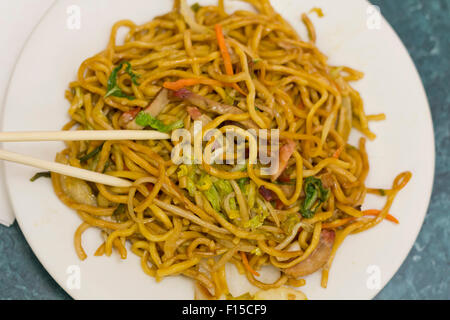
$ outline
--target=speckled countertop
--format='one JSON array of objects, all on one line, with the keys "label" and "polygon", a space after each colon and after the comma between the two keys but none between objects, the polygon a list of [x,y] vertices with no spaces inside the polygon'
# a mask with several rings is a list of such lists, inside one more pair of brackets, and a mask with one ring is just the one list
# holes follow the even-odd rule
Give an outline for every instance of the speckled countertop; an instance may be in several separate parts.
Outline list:
[{"label": "speckled countertop", "polygon": [[[450,204],[450,90],[448,89],[450,76],[450,0],[372,0],[372,3],[379,6],[382,13],[399,35],[410,53],[418,69],[426,90],[431,108],[435,132],[436,146],[436,167],[434,187],[430,205],[423,227],[411,252],[397,273],[381,292],[377,295],[376,299],[450,299],[449,281],[450,277],[449,255],[450,249],[449,236],[450,222],[449,218]],[[9,228],[0,226],[0,299],[71,299],[49,275],[36,258],[25,240],[17,224]]]}]

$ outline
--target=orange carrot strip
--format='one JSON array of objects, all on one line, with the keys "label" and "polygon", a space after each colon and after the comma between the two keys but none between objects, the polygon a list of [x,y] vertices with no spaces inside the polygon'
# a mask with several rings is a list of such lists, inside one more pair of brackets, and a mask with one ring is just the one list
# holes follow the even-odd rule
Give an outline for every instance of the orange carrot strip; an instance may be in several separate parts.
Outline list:
[{"label": "orange carrot strip", "polygon": [[244,96],[247,96],[247,93],[240,88],[237,84],[238,83],[232,83],[231,85],[233,88]]},{"label": "orange carrot strip", "polygon": [[[216,36],[221,54],[224,61],[225,71],[227,75],[233,75],[234,73],[232,65],[231,58],[226,45],[222,27],[220,24],[216,24],[214,28],[215,28]],[[236,83],[232,83],[232,87],[243,95],[245,96],[247,95]]]},{"label": "orange carrot strip", "polygon": [[241,256],[242,260],[243,263],[245,268],[251,273],[256,276],[259,276],[260,274],[251,268],[247,259],[247,258],[246,254],[242,251],[240,251]]},{"label": "orange carrot strip", "polygon": [[223,33],[222,27],[220,24],[216,24],[214,28],[215,28],[216,35],[219,47],[222,57],[224,61],[225,70],[227,74],[228,75],[232,75],[234,74],[230,56],[228,50],[226,46],[225,39]]},{"label": "orange carrot strip", "polygon": [[221,86],[225,85],[221,82],[216,80],[205,78],[189,78],[185,79],[181,79],[173,82],[164,82],[163,85],[165,88],[176,91],[186,87],[195,85],[200,84],[215,86]]},{"label": "orange carrot strip", "polygon": [[[374,209],[369,209],[369,210],[362,211],[363,215],[377,216],[380,212],[380,210]],[[386,219],[397,224],[399,224],[398,218],[397,220],[394,216],[393,216],[389,214],[387,214]]]},{"label": "orange carrot strip", "polygon": [[231,85],[233,88],[244,96],[247,96],[247,93],[240,88],[237,84],[238,83],[232,83]]}]

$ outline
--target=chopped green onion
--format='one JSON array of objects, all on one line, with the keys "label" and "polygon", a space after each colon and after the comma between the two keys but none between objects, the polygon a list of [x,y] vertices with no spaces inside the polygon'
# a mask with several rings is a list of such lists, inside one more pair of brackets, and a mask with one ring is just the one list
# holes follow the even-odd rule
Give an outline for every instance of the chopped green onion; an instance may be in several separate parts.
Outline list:
[{"label": "chopped green onion", "polygon": [[184,126],[184,122],[181,119],[172,123],[172,124],[167,125],[162,122],[149,114],[146,113],[142,111],[137,114],[135,121],[136,123],[137,124],[143,127],[147,127],[147,126],[157,130],[158,131],[166,133],[171,131],[175,129],[181,128]]},{"label": "chopped green onion", "polygon": [[122,62],[115,68],[114,68],[110,75],[108,79],[107,86],[107,92],[104,97],[113,96],[126,98],[130,100],[134,100],[136,98],[135,97],[125,94],[120,88],[117,83],[117,76],[119,72],[122,68],[125,63],[126,66],[125,71],[130,77],[132,82],[136,85],[138,85],[137,79],[138,79],[140,75],[136,74],[131,71],[131,64],[128,62]]},{"label": "chopped green onion", "polygon": [[95,148],[94,150],[87,154],[79,158],[79,159],[81,162],[85,162],[90,159],[94,157],[102,150],[103,144],[102,142],[102,144]]},{"label": "chopped green onion", "polygon": [[42,177],[49,178],[51,177],[51,173],[49,172],[39,172],[37,173],[31,178],[30,179],[31,182],[33,182],[38,179]]}]

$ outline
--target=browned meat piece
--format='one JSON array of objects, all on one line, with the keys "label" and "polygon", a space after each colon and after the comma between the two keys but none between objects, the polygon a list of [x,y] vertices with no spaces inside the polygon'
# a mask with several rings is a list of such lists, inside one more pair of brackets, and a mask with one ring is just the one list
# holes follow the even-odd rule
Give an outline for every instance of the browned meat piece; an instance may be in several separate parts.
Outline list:
[{"label": "browned meat piece", "polygon": [[332,248],[335,238],[335,232],[331,230],[322,230],[317,248],[312,252],[310,256],[296,265],[292,267],[285,269],[284,271],[286,274],[296,278],[305,276],[313,273],[323,267],[327,261],[331,253]]}]

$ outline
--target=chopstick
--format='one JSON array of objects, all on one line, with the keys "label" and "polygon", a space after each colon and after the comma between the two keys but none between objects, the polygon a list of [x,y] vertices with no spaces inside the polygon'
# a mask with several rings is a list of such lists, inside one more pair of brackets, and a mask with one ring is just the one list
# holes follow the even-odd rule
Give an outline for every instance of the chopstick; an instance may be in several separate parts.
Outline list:
[{"label": "chopstick", "polygon": [[[94,140],[155,140],[170,139],[170,134],[152,130],[77,130],[75,131],[56,131],[0,132],[0,142],[42,141],[71,141]],[[39,159],[0,149],[0,160],[4,160],[18,163],[42,169],[92,182],[118,187],[129,187],[133,184],[127,180],[92,171],[58,163]]]},{"label": "chopstick", "polygon": [[39,159],[0,149],[0,159],[18,163],[50,171],[64,175],[73,177],[93,182],[116,187],[129,187],[133,184],[130,181],[120,178],[92,171],[58,163]]},{"label": "chopstick", "polygon": [[75,131],[46,131],[12,132],[0,132],[0,142],[40,141],[70,141],[93,140],[155,140],[170,139],[170,134],[152,130],[77,130]]}]

